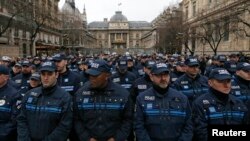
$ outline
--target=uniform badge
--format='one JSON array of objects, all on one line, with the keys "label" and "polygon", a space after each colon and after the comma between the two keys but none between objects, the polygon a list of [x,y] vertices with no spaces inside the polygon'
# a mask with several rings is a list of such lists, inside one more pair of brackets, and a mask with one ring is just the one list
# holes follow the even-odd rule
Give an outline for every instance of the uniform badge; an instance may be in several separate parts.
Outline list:
[{"label": "uniform badge", "polygon": [[120,82],[120,78],[114,78],[113,81],[115,83]]},{"label": "uniform badge", "polygon": [[20,84],[22,81],[23,80],[19,79],[14,81],[17,83]]},{"label": "uniform badge", "polygon": [[147,109],[152,109],[153,107],[152,103],[148,103],[147,105]]},{"label": "uniform badge", "polygon": [[21,100],[17,100],[16,103],[17,109],[20,109],[21,107]]},{"label": "uniform badge", "polygon": [[84,98],[83,103],[88,103],[89,102],[89,98]]},{"label": "uniform badge", "polygon": [[63,82],[69,82],[68,78],[67,78],[63,80],[65,81]]},{"label": "uniform badge", "polygon": [[189,88],[188,85],[184,85],[184,89],[188,89]]},{"label": "uniform badge", "polygon": [[138,87],[137,85],[138,89],[147,89],[147,85],[138,85]]},{"label": "uniform badge", "polygon": [[4,105],[6,101],[4,100],[0,100],[0,106],[3,106]]},{"label": "uniform badge", "polygon": [[37,97],[38,95],[39,94],[35,92],[31,92],[30,95],[33,96]]},{"label": "uniform badge", "polygon": [[125,78],[125,81],[128,82],[130,80],[127,78]]},{"label": "uniform badge", "polygon": [[145,96],[145,99],[143,100],[148,101],[154,101],[155,100],[155,96]]},{"label": "uniform badge", "polygon": [[205,99],[204,101],[203,99],[203,104],[210,104],[210,102],[209,101]]},{"label": "uniform badge", "polygon": [[174,100],[176,102],[180,102],[180,99],[177,97],[175,97]]},{"label": "uniform badge", "polygon": [[239,91],[235,91],[235,95],[239,96],[240,94],[241,96],[241,92]]},{"label": "uniform badge", "polygon": [[31,98],[30,96],[27,101],[27,103],[31,103],[33,100],[32,96]]},{"label": "uniform badge", "polygon": [[209,107],[209,111],[212,112],[216,112],[215,107]]}]

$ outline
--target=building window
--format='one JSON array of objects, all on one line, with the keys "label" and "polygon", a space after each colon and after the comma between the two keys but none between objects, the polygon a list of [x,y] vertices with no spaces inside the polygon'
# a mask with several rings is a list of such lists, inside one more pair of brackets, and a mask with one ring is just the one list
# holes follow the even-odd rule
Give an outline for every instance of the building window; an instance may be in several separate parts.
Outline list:
[{"label": "building window", "polygon": [[139,38],[139,34],[137,32],[136,37],[137,38]]},{"label": "building window", "polygon": [[185,9],[185,19],[188,19],[188,5]]},{"label": "building window", "polygon": [[15,28],[14,35],[16,37],[20,36],[19,35],[19,31],[18,28]]},{"label": "building window", "polygon": [[26,30],[23,30],[23,34],[22,34],[24,39],[26,39]]},{"label": "building window", "polygon": [[193,14],[192,12],[193,16],[196,16],[196,1],[194,1],[193,4]]}]

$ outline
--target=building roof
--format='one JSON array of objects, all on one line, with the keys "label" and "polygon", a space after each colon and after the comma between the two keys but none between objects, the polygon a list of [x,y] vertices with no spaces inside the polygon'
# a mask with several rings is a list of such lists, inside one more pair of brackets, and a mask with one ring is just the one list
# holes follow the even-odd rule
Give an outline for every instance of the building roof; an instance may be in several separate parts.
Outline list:
[{"label": "building roof", "polygon": [[104,22],[94,21],[96,22],[92,22],[88,24],[88,28],[108,28],[108,22]]},{"label": "building roof", "polygon": [[116,11],[115,14],[116,15],[114,15],[110,18],[110,22],[127,22],[128,21],[127,17],[122,14],[122,11]]},{"label": "building roof", "polygon": [[150,23],[145,21],[129,21],[129,28],[148,28],[146,27],[151,28],[152,27]]}]

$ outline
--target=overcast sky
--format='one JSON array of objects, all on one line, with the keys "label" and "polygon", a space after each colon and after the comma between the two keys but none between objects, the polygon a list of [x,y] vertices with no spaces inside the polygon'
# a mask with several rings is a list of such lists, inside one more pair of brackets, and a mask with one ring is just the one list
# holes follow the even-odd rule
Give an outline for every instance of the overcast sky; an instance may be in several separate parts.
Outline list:
[{"label": "overcast sky", "polygon": [[[103,21],[104,18],[108,18],[108,21],[114,15],[116,11],[120,10],[128,19],[130,21],[146,21],[150,22],[160,14],[166,7],[175,5],[182,0],[75,0],[76,6],[80,11],[81,12],[83,11],[84,3],[86,10],[88,23],[95,21]],[[60,0],[59,4],[59,8],[61,8],[66,0]]]}]

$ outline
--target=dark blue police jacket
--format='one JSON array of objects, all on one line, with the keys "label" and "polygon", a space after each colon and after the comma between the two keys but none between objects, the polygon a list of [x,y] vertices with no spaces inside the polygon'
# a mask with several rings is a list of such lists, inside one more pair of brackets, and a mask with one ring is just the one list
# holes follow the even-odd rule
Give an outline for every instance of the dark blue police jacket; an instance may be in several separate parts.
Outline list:
[{"label": "dark blue police jacket", "polygon": [[17,119],[18,125],[18,141],[40,141],[44,140],[57,141],[66,141],[69,133],[72,127],[73,118],[72,105],[72,99],[69,93],[68,93],[57,85],[53,86],[53,87],[45,89],[41,87],[34,88],[27,92],[23,99],[22,104],[21,111]]},{"label": "dark blue police jacket", "polygon": [[135,118],[134,125],[135,130],[138,141],[168,141],[185,140],[189,141],[192,139],[192,135],[191,114],[191,108],[187,97],[179,92],[171,88],[164,94],[160,94],[155,91],[152,86],[150,89],[143,92],[137,97],[136,106]]},{"label": "dark blue police jacket", "polygon": [[108,86],[104,89],[99,90],[95,90],[91,89],[89,82],[86,82],[84,86],[77,91],[75,100],[74,105],[74,110],[76,114],[74,126],[80,140],[83,141],[87,141],[91,138],[95,138],[99,141],[106,141],[112,137],[117,141],[125,141],[127,138],[132,128],[133,112],[133,106],[128,99],[129,94],[128,91],[119,85],[112,82],[113,81],[108,81]]},{"label": "dark blue police jacket", "polygon": [[195,126],[194,129],[197,140],[204,141],[206,141],[208,136],[207,127],[209,125],[238,125],[245,124],[247,120],[247,108],[241,100],[230,94],[226,103],[222,103],[210,90],[209,93],[201,96],[194,101],[193,106],[193,121]]},{"label": "dark blue police jacket", "polygon": [[[8,141],[12,140],[15,141],[16,139],[16,134],[15,136],[16,128],[16,117],[18,113],[18,98],[19,96],[17,90],[11,86],[7,84],[0,88],[0,140],[3,141]],[[14,134],[14,138],[13,136]]]}]

